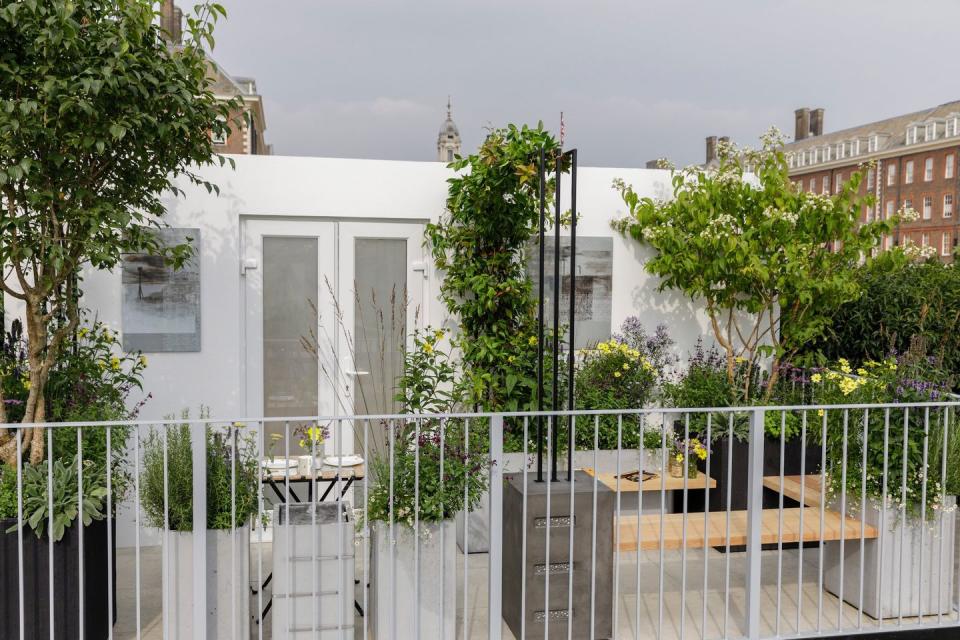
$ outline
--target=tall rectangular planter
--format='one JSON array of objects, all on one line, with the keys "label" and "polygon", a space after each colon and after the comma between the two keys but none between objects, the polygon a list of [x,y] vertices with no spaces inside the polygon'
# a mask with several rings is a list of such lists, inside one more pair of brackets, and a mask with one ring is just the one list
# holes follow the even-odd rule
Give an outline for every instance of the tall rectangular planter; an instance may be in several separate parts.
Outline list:
[{"label": "tall rectangular planter", "polygon": [[[198,568],[206,582],[206,624],[208,640],[223,640],[248,637],[250,620],[249,607],[249,527],[245,525],[235,530],[206,530],[206,568]],[[163,609],[171,638],[192,638],[194,633],[194,609],[196,602],[193,589],[195,574],[193,550],[197,538],[193,532],[166,531],[163,535]]]},{"label": "tall rectangular planter", "polygon": [[354,575],[355,565],[354,524],[349,517],[349,504],[345,502],[323,502],[319,503],[290,505],[288,514],[287,507],[279,505],[275,508],[275,529],[273,547],[273,575],[272,640],[346,640],[354,637],[353,603],[355,598]]},{"label": "tall rectangular planter", "polygon": [[[884,527],[880,525],[881,511],[878,505],[868,505],[865,521],[878,529],[879,538],[865,541],[863,567],[863,597],[860,599],[860,540],[846,540],[841,557],[840,542],[824,542],[824,588],[839,597],[842,583],[842,598],[854,607],[862,606],[865,613],[873,618],[912,617],[923,615],[949,614],[952,608],[951,588],[956,588],[952,575],[955,558],[956,519],[952,513],[928,522],[925,529],[919,521],[899,519],[897,509],[887,508],[884,517]],[[956,499],[948,496],[947,505],[956,505]],[[844,580],[839,579],[842,567]]]},{"label": "tall rectangular planter", "polygon": [[[50,637],[49,618],[51,605],[54,613],[54,633],[57,638],[80,638],[80,594],[83,594],[83,636],[90,640],[106,639],[117,615],[116,602],[116,553],[110,568],[113,574],[114,608],[109,617],[107,521],[93,521],[83,532],[83,585],[79,580],[80,553],[79,530],[76,526],[67,529],[63,538],[53,545],[53,600],[49,595],[49,539],[45,536],[39,539],[29,527],[23,530],[24,626],[26,640],[46,640]],[[0,523],[0,638],[19,638],[19,559],[17,531],[6,533],[16,523],[16,519],[2,519]],[[114,519],[114,546],[116,536]]]},{"label": "tall rectangular planter", "polygon": [[[417,638],[421,640],[448,640],[456,637],[457,552],[454,521],[450,520],[439,523],[421,524],[418,533],[406,525],[394,524],[392,544],[388,523],[373,522],[373,539],[371,547],[369,612],[372,637],[377,640],[396,638]],[[417,541],[419,537],[419,567],[417,563]]]}]

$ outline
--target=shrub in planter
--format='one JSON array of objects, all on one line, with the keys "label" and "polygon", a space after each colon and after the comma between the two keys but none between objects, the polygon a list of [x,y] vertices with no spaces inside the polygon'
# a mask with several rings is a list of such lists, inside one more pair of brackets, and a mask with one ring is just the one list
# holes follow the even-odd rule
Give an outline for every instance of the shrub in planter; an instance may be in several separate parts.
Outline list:
[{"label": "shrub in planter", "polygon": [[[141,504],[148,524],[164,530],[164,558],[170,583],[164,585],[163,602],[171,628],[177,637],[190,637],[193,632],[193,608],[192,577],[195,570],[204,570],[207,576],[207,638],[229,638],[235,625],[237,632],[245,637],[248,632],[249,522],[258,510],[259,466],[255,437],[238,424],[221,429],[206,426],[207,530],[199,541],[193,528],[193,468],[191,431],[188,423],[166,425],[166,468],[164,464],[164,435],[153,429],[144,441],[144,468],[141,479]],[[193,546],[201,541],[207,545],[207,567],[200,569],[193,566]],[[209,417],[208,411],[201,408],[201,418]],[[190,417],[186,410],[182,415],[185,420]],[[166,475],[166,502],[164,497]]]},{"label": "shrub in planter", "polygon": [[[955,419],[951,410],[934,406],[884,410],[880,409],[828,410],[819,411],[827,460],[825,499],[834,507],[877,528],[879,539],[865,542],[864,588],[859,584],[860,542],[826,543],[824,586],[874,617],[943,613],[950,611],[949,592],[954,555],[956,475],[952,470],[943,478],[943,469],[951,470],[960,465]],[[913,403],[938,401],[953,384],[937,358],[927,358],[922,344],[916,344],[905,356],[867,362],[855,371],[845,359],[812,375],[814,399],[819,403]]]},{"label": "shrub in planter", "polygon": [[[364,518],[359,523],[371,540],[370,616],[375,635],[390,635],[393,631],[413,628],[414,616],[419,615],[423,638],[446,638],[455,636],[456,533],[453,518],[462,512],[471,512],[479,506],[488,489],[488,430],[485,421],[425,419],[385,423],[373,440],[375,447],[366,452],[371,480]],[[430,329],[413,335],[414,346],[406,353],[404,373],[398,382],[398,398],[407,413],[448,412],[459,406],[466,391],[448,352],[440,346],[445,332]],[[471,523],[484,518],[482,514],[471,514]],[[419,570],[414,566],[419,556]]]},{"label": "shrub in planter", "polygon": [[[107,428],[101,427],[53,429],[53,449],[45,451],[47,459],[34,464],[24,461],[24,525],[36,535],[25,535],[24,585],[31,602],[47,602],[47,505],[47,463],[53,461],[55,589],[56,593],[55,625],[57,633],[71,637],[79,634],[79,589],[84,589],[84,616],[86,637],[106,637],[111,622],[107,618],[107,525],[98,523],[106,516]],[[139,354],[122,352],[117,336],[100,323],[83,324],[50,371],[46,389],[46,416],[53,421],[104,421],[134,419],[143,401],[126,408],[131,394],[141,388],[141,376],[147,361]],[[30,386],[25,343],[16,320],[3,340],[0,359],[4,397],[8,418],[19,420]],[[15,448],[14,461],[0,464],[0,525],[9,573],[16,580],[18,569],[17,536],[13,533],[17,520]],[[125,499],[130,487],[126,445],[129,428],[117,426],[111,428],[111,502],[114,510]],[[0,605],[13,613],[6,619],[18,633],[18,590],[16,583],[0,592],[10,595]],[[49,615],[29,615],[25,630],[28,635],[48,635]],[[78,530],[84,528],[84,585],[78,584]],[[82,505],[77,505],[78,471],[82,465],[85,498]]]}]

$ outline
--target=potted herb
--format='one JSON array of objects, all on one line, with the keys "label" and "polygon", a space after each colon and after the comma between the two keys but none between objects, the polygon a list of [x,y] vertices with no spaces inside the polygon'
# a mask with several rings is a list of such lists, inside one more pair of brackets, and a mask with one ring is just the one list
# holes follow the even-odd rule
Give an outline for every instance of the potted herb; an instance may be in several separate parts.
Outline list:
[{"label": "potted herb", "polygon": [[[206,582],[207,586],[207,638],[230,638],[235,624],[239,637],[247,637],[249,627],[249,541],[251,520],[257,512],[259,472],[255,437],[238,424],[219,429],[206,426],[207,529],[199,540],[193,528],[193,463],[190,425],[183,423],[169,423],[164,426],[166,437],[158,430],[151,430],[144,443],[144,467],[141,479],[141,503],[148,525],[161,529],[163,534],[163,558],[169,583],[163,585],[163,606],[169,617],[169,627],[175,637],[193,637],[193,546],[204,541],[207,546]],[[201,408],[200,418],[209,418],[209,410]],[[188,420],[190,412],[184,411],[181,417]],[[166,447],[166,468],[163,462]]]},{"label": "potted herb", "polygon": [[[450,638],[455,636],[456,604],[456,533],[454,519],[459,512],[472,510],[478,506],[488,487],[487,427],[482,421],[421,419],[384,424],[367,455],[371,480],[363,530],[372,538],[371,551],[370,612],[372,633],[380,638],[413,631],[415,616],[419,615],[421,638]],[[413,346],[406,355],[404,372],[398,383],[398,397],[406,413],[436,413],[454,410],[462,395],[456,370],[450,361],[449,353],[441,348],[444,331],[427,329],[413,335]]]},{"label": "potted herb", "polygon": [[[859,540],[847,540],[843,543],[825,542],[824,587],[875,618],[947,613],[951,610],[950,593],[955,550],[957,481],[955,471],[960,462],[954,413],[936,406],[889,410],[889,422],[886,410],[829,410],[818,412],[827,429],[824,444],[827,460],[825,498],[831,507],[876,528],[878,538],[867,540],[863,551],[863,582],[861,599]],[[845,361],[813,373],[815,401],[819,404],[912,403],[941,401],[953,383],[936,358],[927,358],[922,347],[900,357],[867,362],[855,370]],[[945,464],[948,472],[944,485],[942,471]]]}]

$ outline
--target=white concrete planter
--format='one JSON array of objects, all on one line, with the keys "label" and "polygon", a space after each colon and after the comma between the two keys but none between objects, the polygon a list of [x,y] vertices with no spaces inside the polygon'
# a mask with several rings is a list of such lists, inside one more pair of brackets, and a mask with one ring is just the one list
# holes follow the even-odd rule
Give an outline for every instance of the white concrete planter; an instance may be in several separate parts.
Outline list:
[{"label": "white concrete planter", "polygon": [[[461,552],[476,553],[489,553],[489,494],[485,492],[476,508],[470,512],[469,518],[466,518],[463,511],[458,512],[455,518],[456,526],[457,545]],[[597,452],[596,465],[600,473],[617,473],[617,452],[613,450],[601,450]],[[661,449],[653,450],[644,449],[643,454],[643,467],[645,471],[659,472],[662,465]],[[504,453],[504,473],[513,473],[522,472],[524,465],[524,453]],[[620,451],[620,473],[626,473],[637,470],[638,451],[625,449]],[[575,451],[574,456],[574,468],[594,467],[594,451]],[[535,452],[527,455],[526,462],[528,473],[536,473]],[[464,542],[469,523],[469,539]],[[565,468],[566,456],[560,462]]]},{"label": "white concrete planter", "polygon": [[[243,638],[249,637],[249,547],[250,533],[247,525],[234,530],[206,530],[206,616],[208,640]],[[171,638],[194,638],[194,569],[193,550],[196,538],[193,532],[166,531],[163,535],[164,586],[162,599]]]},{"label": "white concrete planter", "polygon": [[[936,516],[923,527],[919,521],[899,519],[897,509],[887,508],[883,518],[885,525],[880,527],[881,511],[878,505],[869,505],[865,522],[879,529],[879,538],[865,541],[863,567],[863,597],[860,599],[860,540],[846,540],[841,558],[839,541],[824,543],[824,588],[839,596],[841,565],[843,569],[843,600],[858,609],[862,603],[864,613],[874,618],[910,617],[950,613],[952,606],[952,569],[955,564],[957,518],[952,511],[942,517]],[[948,496],[947,506],[956,505],[956,499]]]},{"label": "white concrete planter", "polygon": [[[394,524],[394,542],[391,546],[389,526],[382,522],[374,522],[371,548],[369,613],[372,639],[417,638],[421,640],[445,640],[456,637],[457,553],[453,520],[421,526],[420,532],[416,535],[409,527]],[[419,537],[419,568],[417,569],[416,541]]]},{"label": "white concrete planter", "polygon": [[[355,561],[354,526],[347,503],[325,502],[292,505],[288,513],[285,506],[275,508],[275,531],[273,549],[273,579],[272,640],[345,640],[354,636],[353,604],[355,597],[354,579]],[[318,508],[315,514],[310,507]]]}]

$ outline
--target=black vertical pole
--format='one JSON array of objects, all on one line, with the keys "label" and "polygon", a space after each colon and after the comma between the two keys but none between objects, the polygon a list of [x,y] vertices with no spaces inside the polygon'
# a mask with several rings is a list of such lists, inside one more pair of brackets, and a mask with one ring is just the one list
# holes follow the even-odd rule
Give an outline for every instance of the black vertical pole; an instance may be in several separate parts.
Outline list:
[{"label": "black vertical pole", "polygon": [[[554,256],[553,325],[552,357],[553,369],[552,392],[552,410],[555,412],[559,410],[559,353],[560,296],[562,287],[560,281],[560,262],[561,254],[560,250],[561,189],[562,152],[558,151],[555,162],[555,214],[554,225],[555,237]],[[551,480],[557,481],[557,473],[558,431],[557,426],[558,416],[554,414],[552,424],[552,451]],[[572,442],[567,444],[572,447]]]},{"label": "black vertical pole", "polygon": [[[537,412],[542,412],[544,408],[544,333],[545,249],[544,245],[545,237],[545,150],[541,147],[539,159],[539,272],[539,288],[537,321],[538,325],[537,374]],[[543,482],[543,415],[537,415],[537,482]]]},{"label": "black vertical pole", "polygon": [[[567,410],[575,410],[574,381],[575,355],[575,307],[577,290],[576,285],[576,271],[577,197],[577,150],[570,150],[571,165],[571,209],[570,254],[569,309],[568,362],[568,399]],[[572,480],[574,442],[573,441],[573,417],[568,419],[568,456],[567,481]]]}]

